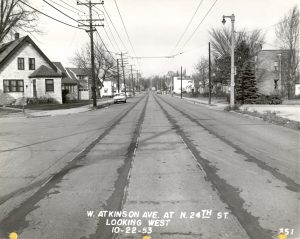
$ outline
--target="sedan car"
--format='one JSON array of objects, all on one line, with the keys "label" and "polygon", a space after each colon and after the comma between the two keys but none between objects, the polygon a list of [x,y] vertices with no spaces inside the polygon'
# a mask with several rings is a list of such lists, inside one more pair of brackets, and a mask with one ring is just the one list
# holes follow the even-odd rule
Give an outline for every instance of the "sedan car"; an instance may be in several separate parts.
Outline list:
[{"label": "sedan car", "polygon": [[113,98],[114,102],[115,103],[122,102],[126,103],[127,98],[125,94],[123,93],[119,93],[115,94]]}]

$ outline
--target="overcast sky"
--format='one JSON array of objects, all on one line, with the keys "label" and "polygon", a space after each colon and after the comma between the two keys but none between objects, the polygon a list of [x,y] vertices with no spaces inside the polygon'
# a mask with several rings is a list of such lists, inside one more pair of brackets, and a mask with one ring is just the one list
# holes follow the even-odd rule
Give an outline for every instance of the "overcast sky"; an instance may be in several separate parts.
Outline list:
[{"label": "overcast sky", "polygon": [[[213,27],[218,28],[224,27],[221,22],[223,14],[228,15],[235,14],[236,18],[235,27],[237,31],[244,28],[250,31],[254,29],[262,29],[266,36],[266,44],[262,49],[276,49],[276,41],[274,32],[275,26],[286,12],[299,2],[298,0],[218,0],[205,19],[203,18],[216,0],[116,0],[135,52],[133,52],[120,19],[114,0],[105,0],[104,5],[122,40],[121,43],[108,18],[104,22],[104,27],[97,28],[108,49],[112,51],[128,51],[128,56],[166,56],[184,52],[172,59],[157,58],[153,59],[141,59],[137,62],[129,58],[129,63],[135,64],[135,68],[140,70],[143,76],[160,75],[166,74],[169,70],[178,71],[181,65],[187,70],[187,74],[193,74],[194,66],[201,56],[207,56],[209,39],[208,30]],[[40,35],[34,34],[33,39],[52,61],[60,61],[66,66],[72,66],[72,57],[76,51],[89,42],[89,38],[86,31],[69,27],[45,17],[41,17],[39,23],[44,33]],[[75,19],[87,19],[88,10],[87,6],[76,6],[76,0],[46,0]],[[42,1],[31,1],[31,5],[45,13],[72,25],[77,26],[76,22],[66,17]],[[201,1],[203,1],[191,25],[178,46],[174,49],[177,42]],[[192,38],[189,37],[203,19],[202,23]],[[96,5],[95,11],[103,10],[102,5]],[[106,30],[113,44],[111,44],[104,30]],[[230,27],[229,18],[225,26]],[[92,0],[97,3],[101,0]],[[110,36],[112,30],[114,37]],[[54,3],[61,4],[64,8]],[[96,33],[94,38],[98,39]],[[98,17],[94,11],[94,16]]]}]

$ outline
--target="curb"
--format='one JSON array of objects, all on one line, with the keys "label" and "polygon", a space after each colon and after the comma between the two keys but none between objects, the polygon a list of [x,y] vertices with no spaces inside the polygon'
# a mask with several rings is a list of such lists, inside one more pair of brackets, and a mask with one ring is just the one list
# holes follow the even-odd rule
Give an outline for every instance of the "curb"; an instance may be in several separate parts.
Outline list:
[{"label": "curb", "polygon": [[[182,99],[187,101],[187,102],[199,105],[202,105],[210,107],[214,108],[212,107],[216,107],[219,106],[215,103],[213,103],[209,104],[205,102],[197,101],[191,98],[182,98]],[[226,107],[225,106],[223,107],[222,105],[222,109],[218,109],[218,110],[222,110]],[[179,98],[181,97],[175,96],[173,96]]]},{"label": "curb", "polygon": [[[43,115],[35,115],[33,114],[40,112],[44,112],[42,111],[26,113],[26,109],[24,114],[19,113],[15,114],[17,115],[9,114],[1,116],[0,115],[0,119],[5,119],[24,118],[35,118],[50,117],[55,116],[70,115],[74,114],[87,112],[93,110],[95,110],[107,107],[110,105],[114,104],[114,102],[112,101],[110,101],[106,102],[101,103],[100,101],[96,108],[90,107],[85,110],[87,111],[75,112],[67,112],[60,114],[51,114],[51,112],[47,112],[47,114]],[[73,107],[72,109],[74,109]]]},{"label": "curb", "polygon": [[238,111],[230,111],[228,112],[233,113],[241,116],[246,118],[258,120],[275,125],[280,126],[294,130],[300,130],[300,125],[299,127],[300,122],[295,121],[282,117],[278,116],[277,115],[278,119],[286,120],[286,122],[285,124],[281,124],[278,122],[274,120],[266,119],[265,121],[264,116],[264,114],[259,113],[259,115],[258,116],[254,116],[250,114],[253,112],[249,111],[242,111],[245,113],[236,112]]}]

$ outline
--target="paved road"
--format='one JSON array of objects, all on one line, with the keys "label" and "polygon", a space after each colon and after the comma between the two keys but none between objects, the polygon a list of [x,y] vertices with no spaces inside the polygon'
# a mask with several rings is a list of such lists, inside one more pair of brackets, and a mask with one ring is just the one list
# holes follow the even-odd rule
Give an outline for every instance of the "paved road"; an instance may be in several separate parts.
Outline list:
[{"label": "paved road", "polygon": [[98,238],[141,238],[145,235],[149,235],[153,238],[212,238],[236,238],[267,239],[276,238],[281,227],[291,234],[287,238],[300,238],[299,225],[299,145],[300,139],[297,131],[246,118],[231,113],[213,110],[168,96],[150,95],[137,96],[125,104],[113,105],[105,109],[65,116],[19,119],[1,119],[0,136],[1,143],[0,174],[0,238],[7,238],[8,233],[14,231],[18,233],[20,238],[73,238],[87,239]]}]

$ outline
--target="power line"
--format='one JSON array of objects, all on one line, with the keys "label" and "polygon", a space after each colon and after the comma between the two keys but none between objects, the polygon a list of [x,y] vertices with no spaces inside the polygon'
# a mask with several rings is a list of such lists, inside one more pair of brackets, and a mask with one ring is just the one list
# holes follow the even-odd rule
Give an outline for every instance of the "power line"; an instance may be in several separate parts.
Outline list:
[{"label": "power line", "polygon": [[[104,26],[103,28],[105,33],[111,45],[114,49],[115,50],[116,50],[115,46],[112,42],[112,41],[107,32]],[[96,12],[99,18],[100,18],[100,14],[97,12]],[[115,41],[115,39],[114,41],[116,45],[117,45]],[[112,34],[113,38],[114,39],[114,37]],[[118,45],[117,48],[119,48]]]},{"label": "power line", "polygon": [[107,24],[106,24],[108,27],[108,29],[111,35],[113,40],[117,47],[119,51],[121,51],[119,46],[115,38],[109,25],[107,21]]},{"label": "power line", "polygon": [[113,43],[112,42],[112,41],[109,36],[105,28],[103,28],[104,31],[111,45],[114,49],[116,52],[116,49]]},{"label": "power line", "polygon": [[183,37],[187,31],[191,24],[195,16],[198,11],[204,0],[201,0],[197,7],[197,8],[194,13],[187,25],[184,31],[177,42],[173,50],[171,51],[174,52],[178,45],[181,41]]},{"label": "power line", "polygon": [[127,47],[125,45],[118,32],[116,29],[115,25],[114,24],[110,17],[110,16],[107,11],[104,5],[102,5],[103,8],[110,21],[111,22],[114,29],[117,34],[117,35],[123,46],[126,51],[128,51]]},{"label": "power line", "polygon": [[78,9],[74,7],[70,4],[67,3],[63,0],[59,0],[68,6],[76,10],[77,11],[79,11],[85,14],[87,14],[82,10]]},{"label": "power line", "polygon": [[43,1],[56,10],[65,16],[76,22],[80,24],[81,23],[72,17],[66,14],[51,4],[45,0],[43,0]]},{"label": "power line", "polygon": [[201,21],[193,32],[190,36],[186,41],[182,47],[181,47],[179,51],[183,51],[182,50],[186,45],[192,38],[202,23],[211,11],[217,2],[219,0],[215,0],[215,1],[209,9],[205,15],[202,19]]},{"label": "power line", "polygon": [[133,51],[134,55],[136,55],[136,54],[135,52],[131,41],[126,27],[120,11],[118,6],[116,0],[114,0],[116,7],[118,11],[118,13],[119,15],[123,26],[128,39],[131,47]]},{"label": "power line", "polygon": [[174,55],[158,56],[134,56],[136,57],[128,56],[131,58],[141,59],[145,59],[150,58],[148,59],[153,58],[165,58],[170,59],[168,58],[173,58],[184,53],[185,52],[181,52],[181,53],[174,54]]},{"label": "power line", "polygon": [[112,58],[116,61],[114,58],[113,54],[112,56],[112,51],[109,51],[102,38],[101,37],[101,36],[97,30],[96,28],[96,32],[100,39],[107,52],[111,55]]},{"label": "power line", "polygon": [[30,8],[43,15],[49,18],[51,18],[51,19],[61,23],[70,27],[76,28],[78,29],[85,30],[85,29],[69,24],[57,19],[46,14],[33,7],[26,3],[21,0],[19,0],[20,2]]},{"label": "power line", "polygon": [[50,0],[51,2],[63,8],[76,14],[80,14],[79,13],[78,9],[76,13],[74,10],[73,10],[62,5],[58,3],[53,0]]}]

